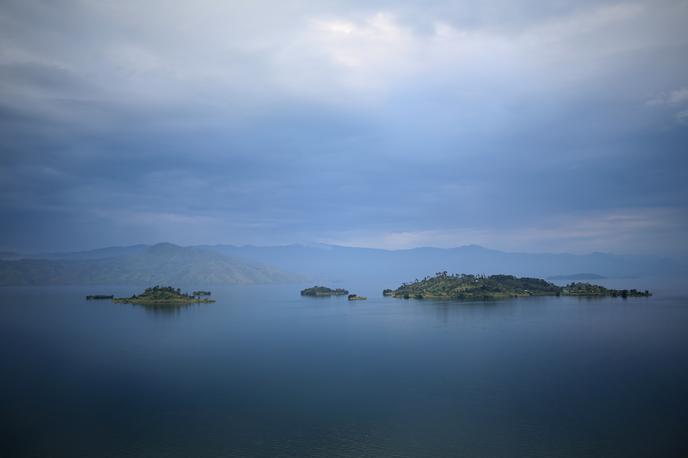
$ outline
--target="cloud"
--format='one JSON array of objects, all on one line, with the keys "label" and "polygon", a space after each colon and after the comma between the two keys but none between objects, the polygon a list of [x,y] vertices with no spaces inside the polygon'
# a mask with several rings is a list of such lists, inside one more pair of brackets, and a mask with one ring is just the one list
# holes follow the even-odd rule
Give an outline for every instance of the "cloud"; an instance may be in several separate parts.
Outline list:
[{"label": "cloud", "polygon": [[672,208],[631,208],[604,212],[590,212],[573,215],[560,215],[553,218],[534,221],[530,225],[510,228],[478,227],[469,227],[458,229],[367,233],[347,232],[338,234],[331,238],[322,238],[321,243],[361,247],[379,247],[389,249],[407,249],[421,246],[452,247],[477,244],[492,248],[518,252],[542,252],[563,251],[582,254],[598,251],[605,252],[624,252],[628,245],[636,246],[635,253],[652,254],[658,251],[657,234],[663,235],[660,244],[663,250],[675,250],[677,245],[682,246],[681,251],[672,254],[684,256],[688,254],[688,248],[681,242],[688,228],[688,218],[685,213]]},{"label": "cloud", "polygon": [[647,102],[648,105],[676,105],[686,103],[688,103],[688,87],[684,87],[672,91],[668,94],[662,94],[657,97],[652,99]]},{"label": "cloud", "polygon": [[688,124],[688,110],[684,110],[679,112],[675,114],[675,116],[678,123],[683,124]]},{"label": "cloud", "polygon": [[[610,240],[611,229],[576,239],[561,223],[548,236],[546,220],[565,221],[568,215],[599,215],[656,208],[687,212],[685,102],[688,4],[678,1],[560,1],[545,5],[531,0],[350,2],[335,1],[257,2],[59,2],[8,1],[0,12],[0,238],[7,247],[77,248],[84,241],[97,245],[166,239],[183,243],[220,242],[254,243],[305,242],[328,239],[358,240],[354,233],[383,245],[470,243],[515,247],[529,233],[527,246],[538,237],[548,240],[547,249],[579,249],[611,243],[621,251],[635,251],[637,238]],[[647,246],[670,252],[668,244],[650,240],[665,229],[650,224],[633,230],[647,235]],[[53,224],[55,233],[33,229],[38,224]],[[673,249],[682,249],[679,238],[673,237]]]},{"label": "cloud", "polygon": [[[664,93],[654,98],[647,101],[646,104],[651,107],[663,107],[671,109],[675,109],[677,107],[688,105],[688,87],[682,87],[668,93]],[[688,110],[682,110],[672,114],[676,124],[680,125],[684,125],[688,124]]]}]

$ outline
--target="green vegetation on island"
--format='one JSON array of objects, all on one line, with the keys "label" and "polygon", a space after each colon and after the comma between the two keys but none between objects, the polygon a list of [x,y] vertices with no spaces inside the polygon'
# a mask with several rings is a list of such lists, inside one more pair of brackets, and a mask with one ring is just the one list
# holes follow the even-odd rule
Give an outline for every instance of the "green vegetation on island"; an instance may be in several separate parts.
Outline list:
[{"label": "green vegetation on island", "polygon": [[367,297],[363,296],[359,296],[355,294],[351,294],[347,297],[349,301],[360,300],[367,300]]},{"label": "green vegetation on island", "polygon": [[348,290],[340,288],[334,289],[322,286],[315,286],[313,287],[304,289],[299,293],[303,296],[319,297],[332,296],[337,296],[346,295],[350,292]]},{"label": "green vegetation on island", "polygon": [[600,297],[647,297],[652,295],[648,290],[640,291],[636,289],[622,289],[624,290],[609,289],[601,286],[588,283],[574,282],[567,285],[562,288],[562,295],[571,296]]},{"label": "green vegetation on island", "polygon": [[168,286],[155,286],[146,289],[141,295],[134,295],[128,298],[114,298],[113,301],[119,303],[124,303],[148,306],[165,307],[171,307],[182,306],[197,303],[212,303],[216,301],[207,297],[201,298],[181,292],[180,288],[175,288]]},{"label": "green vegetation on island", "polygon": [[486,300],[536,296],[562,296],[605,297],[645,297],[652,294],[648,291],[608,289],[604,287],[587,283],[574,283],[561,287],[542,279],[525,277],[521,278],[509,275],[493,275],[489,276],[481,275],[460,274],[450,275],[445,271],[429,277],[409,283],[405,283],[395,290],[384,290],[382,295],[400,298],[431,299]]},{"label": "green vegetation on island", "polygon": [[195,291],[191,294],[194,296],[210,296],[212,292],[208,291],[198,290],[200,291]]}]

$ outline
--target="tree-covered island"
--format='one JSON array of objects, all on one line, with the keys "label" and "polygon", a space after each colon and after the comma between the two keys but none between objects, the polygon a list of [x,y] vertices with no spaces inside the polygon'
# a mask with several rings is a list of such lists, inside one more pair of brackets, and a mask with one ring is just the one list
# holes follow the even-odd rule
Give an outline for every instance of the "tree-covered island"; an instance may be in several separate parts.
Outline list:
[{"label": "tree-covered island", "polygon": [[428,277],[409,283],[405,283],[395,290],[383,289],[383,295],[399,298],[430,299],[483,300],[487,300],[537,296],[569,296],[592,297],[646,297],[652,295],[648,290],[640,291],[635,289],[625,290],[617,290],[587,283],[574,282],[562,287],[546,281],[542,279],[525,277],[521,278],[509,275],[479,275],[459,274],[451,275],[446,272],[441,272],[432,277]]},{"label": "tree-covered island", "polygon": [[126,298],[114,298],[113,301],[119,303],[124,303],[148,306],[168,306],[173,307],[187,305],[195,303],[213,303],[216,301],[205,296],[202,298],[197,295],[191,295],[181,292],[180,288],[175,288],[168,286],[155,286],[146,289],[142,294],[136,295]]},{"label": "tree-covered island", "polygon": [[349,294],[348,290],[340,288],[334,289],[322,286],[316,286],[304,289],[299,293],[303,296],[321,297],[330,296],[340,296]]}]

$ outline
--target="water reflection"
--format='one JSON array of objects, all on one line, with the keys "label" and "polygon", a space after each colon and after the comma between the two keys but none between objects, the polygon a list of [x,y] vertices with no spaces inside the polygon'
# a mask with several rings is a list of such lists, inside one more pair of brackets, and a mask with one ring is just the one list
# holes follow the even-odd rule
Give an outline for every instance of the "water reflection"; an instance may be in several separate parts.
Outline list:
[{"label": "water reflection", "polygon": [[425,312],[431,311],[439,321],[446,324],[455,319],[484,318],[489,318],[504,315],[510,315],[514,313],[514,309],[518,306],[518,299],[491,300],[481,301],[469,301],[438,299],[407,299],[408,304],[418,310]]},{"label": "water reflection", "polygon": [[183,311],[194,308],[204,306],[211,305],[213,304],[197,303],[189,303],[187,304],[125,304],[137,309],[143,309],[148,314],[153,316],[168,317],[177,316],[181,315]]},{"label": "water reflection", "polygon": [[[688,301],[663,297],[586,299],[570,297],[550,297],[474,302],[382,298],[374,289],[351,285],[370,299],[352,304],[346,300],[302,298],[293,285],[217,288],[217,303],[162,307],[85,300],[86,288],[0,289],[0,451],[1,456],[125,456],[129,458],[205,456],[315,456],[608,456],[612,457],[687,456],[683,432],[688,426],[688,334]],[[130,296],[133,288],[112,289],[115,296]]]}]

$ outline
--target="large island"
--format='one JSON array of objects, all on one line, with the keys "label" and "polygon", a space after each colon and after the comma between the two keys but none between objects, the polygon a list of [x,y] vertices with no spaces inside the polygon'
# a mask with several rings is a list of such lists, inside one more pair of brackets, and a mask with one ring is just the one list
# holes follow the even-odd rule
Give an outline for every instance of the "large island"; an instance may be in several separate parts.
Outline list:
[{"label": "large island", "polygon": [[451,275],[446,272],[441,272],[432,277],[428,277],[409,283],[405,283],[395,290],[384,290],[382,295],[400,298],[431,299],[486,300],[536,296],[571,296],[594,297],[646,297],[652,294],[648,291],[639,291],[635,289],[625,290],[610,289],[597,285],[587,283],[575,282],[562,287],[542,279],[525,277],[521,278],[510,275],[479,275],[459,274]]},{"label": "large island", "polygon": [[195,303],[215,303],[213,299],[208,298],[206,293],[202,295],[207,296],[202,298],[200,294],[192,295],[182,293],[180,289],[167,286],[156,286],[145,289],[142,294],[136,295],[126,298],[114,298],[113,302],[159,307],[175,307],[187,305]]}]

